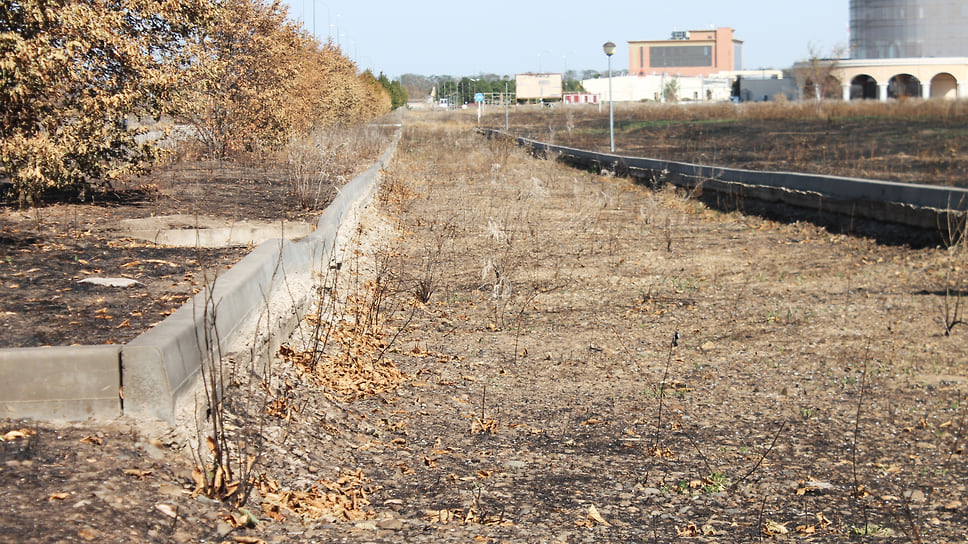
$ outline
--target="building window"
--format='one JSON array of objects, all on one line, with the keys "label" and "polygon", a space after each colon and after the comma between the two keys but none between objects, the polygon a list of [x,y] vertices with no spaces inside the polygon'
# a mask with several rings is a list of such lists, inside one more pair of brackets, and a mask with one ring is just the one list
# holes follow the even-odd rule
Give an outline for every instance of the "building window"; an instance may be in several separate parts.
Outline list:
[{"label": "building window", "polygon": [[681,67],[706,67],[713,66],[711,51],[711,47],[707,46],[655,46],[650,48],[650,66],[656,68]]}]

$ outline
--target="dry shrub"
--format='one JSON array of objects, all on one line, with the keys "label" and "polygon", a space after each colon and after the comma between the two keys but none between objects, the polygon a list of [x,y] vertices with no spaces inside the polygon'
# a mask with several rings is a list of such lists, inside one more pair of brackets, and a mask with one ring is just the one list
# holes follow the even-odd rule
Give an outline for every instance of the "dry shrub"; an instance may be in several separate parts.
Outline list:
[{"label": "dry shrub", "polygon": [[378,127],[356,125],[352,126],[313,130],[307,134],[295,137],[285,147],[286,160],[285,164],[286,180],[294,200],[302,209],[313,210],[321,209],[331,201],[337,188],[359,173],[357,169],[361,157],[375,159],[387,145],[389,135]]},{"label": "dry shrub", "polygon": [[[0,60],[6,82],[0,90],[0,175],[11,180],[22,202],[35,201],[44,190],[76,186],[82,190],[138,175],[172,149],[172,141],[191,139],[200,142],[210,157],[219,159],[240,154],[268,155],[285,147],[294,137],[320,127],[346,126],[370,120],[390,111],[390,95],[371,73],[358,74],[356,65],[331,43],[322,44],[289,17],[285,3],[258,0],[109,2],[104,0],[77,2],[28,0],[0,9]],[[140,127],[136,121],[165,119],[164,124]]]}]

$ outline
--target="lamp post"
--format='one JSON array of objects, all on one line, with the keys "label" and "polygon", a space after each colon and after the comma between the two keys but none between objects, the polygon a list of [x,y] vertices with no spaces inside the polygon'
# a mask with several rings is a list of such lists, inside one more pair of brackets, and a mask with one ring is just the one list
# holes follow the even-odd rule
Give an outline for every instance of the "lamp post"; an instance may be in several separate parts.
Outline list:
[{"label": "lamp post", "polygon": [[[313,10],[312,14],[313,18],[312,30],[314,37],[319,38],[316,34],[316,6],[317,0],[313,0]],[[330,8],[328,4],[320,0],[320,2],[326,7],[327,11],[327,23],[328,39],[329,37],[329,27],[331,27],[330,20]]]},{"label": "lamp post", "polygon": [[505,128],[506,132],[509,131],[509,88],[508,77],[506,76],[504,77],[505,87],[505,93],[504,97],[505,107]]},{"label": "lamp post", "polygon": [[608,71],[609,105],[609,122],[610,144],[610,152],[614,153],[615,149],[614,136],[614,116],[612,90],[611,61],[611,56],[614,54],[616,46],[613,42],[609,41],[603,45],[603,49],[608,58]]}]

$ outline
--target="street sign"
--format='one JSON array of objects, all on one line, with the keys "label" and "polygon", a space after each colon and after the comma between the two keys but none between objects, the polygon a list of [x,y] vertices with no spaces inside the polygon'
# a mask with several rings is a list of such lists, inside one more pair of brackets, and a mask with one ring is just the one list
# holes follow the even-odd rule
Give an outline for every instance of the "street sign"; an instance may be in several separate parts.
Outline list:
[{"label": "street sign", "polygon": [[483,93],[476,93],[474,97],[475,101],[479,103],[484,101],[484,97]]}]

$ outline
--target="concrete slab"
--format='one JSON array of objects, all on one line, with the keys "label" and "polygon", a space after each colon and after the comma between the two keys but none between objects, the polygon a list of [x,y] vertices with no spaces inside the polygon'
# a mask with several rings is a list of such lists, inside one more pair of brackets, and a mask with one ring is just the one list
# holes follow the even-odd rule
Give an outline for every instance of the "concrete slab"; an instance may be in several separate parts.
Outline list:
[{"label": "concrete slab", "polygon": [[0,417],[22,417],[67,420],[116,417],[121,414],[120,344],[100,346],[72,346],[23,349],[0,349],[0,399]]},{"label": "concrete slab", "polygon": [[252,221],[230,221],[215,217],[178,214],[173,215],[121,220],[118,229],[123,235],[171,247],[200,247],[207,248],[230,247],[257,245],[274,238],[283,238],[291,240],[300,239],[311,233],[314,227],[311,223],[301,222],[276,223]]}]

